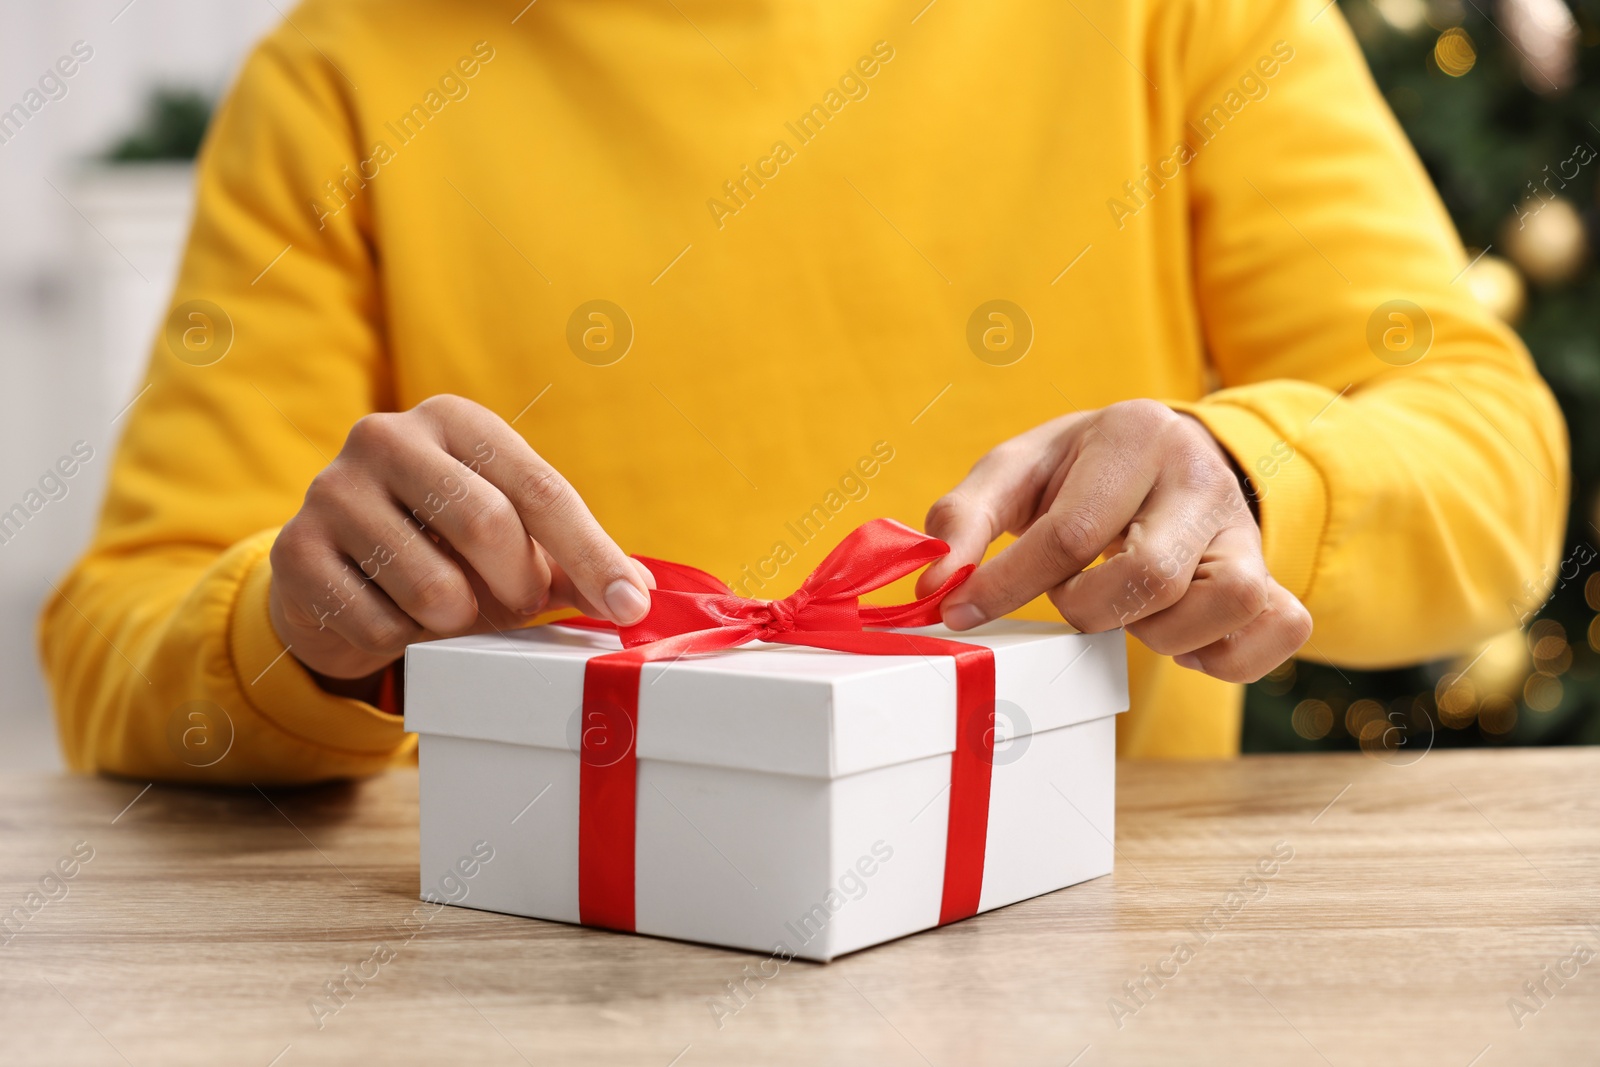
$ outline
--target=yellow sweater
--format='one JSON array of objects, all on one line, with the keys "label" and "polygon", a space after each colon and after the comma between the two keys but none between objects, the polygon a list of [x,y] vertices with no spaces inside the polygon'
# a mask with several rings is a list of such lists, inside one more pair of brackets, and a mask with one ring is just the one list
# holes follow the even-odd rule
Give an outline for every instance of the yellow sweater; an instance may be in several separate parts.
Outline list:
[{"label": "yellow sweater", "polygon": [[[97,539],[45,610],[41,637],[70,765],[132,775],[215,781],[295,782],[373,773],[411,753],[398,717],[320,691],[268,624],[269,544],[358,417],[452,391],[495,409],[567,475],[625,550],[691,562],[760,597],[786,595],[848,528],[880,514],[912,523],[992,445],[1056,415],[1134,397],[1159,397],[1196,413],[1261,485],[1264,546],[1273,575],[1308,604],[1317,628],[1305,655],[1353,666],[1391,665],[1458,651],[1517,622],[1506,603],[1557,558],[1566,496],[1566,444],[1560,415],[1515,336],[1474,303],[1460,275],[1467,261],[1440,203],[1371,82],[1338,10],[1280,0],[1042,0],[1009,5],[903,2],[458,3],[309,0],[255,51],[216,120],[199,162],[198,208],[167,331],[154,344],[148,390],[129,413]],[[1241,692],[1130,646],[1134,704],[1120,738],[1125,755],[1210,757],[1237,751]],[[197,707],[214,705],[232,722],[232,749],[208,768],[178,741]],[[1395,299],[1421,306],[1410,325],[1377,309]],[[992,319],[995,299],[1022,309]]]}]

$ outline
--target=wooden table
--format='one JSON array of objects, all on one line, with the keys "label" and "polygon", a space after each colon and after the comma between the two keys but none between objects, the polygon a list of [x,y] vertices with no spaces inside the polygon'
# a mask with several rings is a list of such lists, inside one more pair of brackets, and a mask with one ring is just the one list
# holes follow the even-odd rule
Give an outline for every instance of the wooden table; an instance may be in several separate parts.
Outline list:
[{"label": "wooden table", "polygon": [[[0,778],[0,907],[23,909],[0,953],[0,1062],[7,1064],[471,1064],[566,1063],[693,1067],[708,1064],[1099,1064],[1164,1062],[1471,1065],[1600,1063],[1600,749],[1435,752],[1406,767],[1362,756],[1259,757],[1205,764],[1122,764],[1119,785],[1118,866],[1112,876],[823,965],[789,962],[720,1027],[708,1005],[759,956],[445,907],[418,921],[416,775],[306,791],[209,791],[60,776]],[[31,914],[29,892],[75,848],[94,853]],[[348,969],[372,976],[322,1019],[307,1004]],[[1293,858],[1228,897],[1275,847]],[[1580,944],[1587,948],[1573,978],[1549,979]],[[1521,985],[1545,980],[1541,1005]]]}]

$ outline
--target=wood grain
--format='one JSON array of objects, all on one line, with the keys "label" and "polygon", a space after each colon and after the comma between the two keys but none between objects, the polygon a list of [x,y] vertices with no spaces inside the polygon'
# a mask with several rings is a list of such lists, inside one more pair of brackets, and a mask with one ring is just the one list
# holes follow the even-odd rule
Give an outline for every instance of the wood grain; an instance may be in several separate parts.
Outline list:
[{"label": "wood grain", "polygon": [[[1600,1060],[1600,749],[1435,752],[1404,768],[1358,755],[1250,758],[1209,764],[1121,764],[1114,875],[824,965],[789,962],[720,1027],[709,1005],[760,956],[450,908],[417,910],[416,774],[306,791],[207,791],[59,775],[0,778],[0,913],[18,906],[80,841],[95,854],[0,947],[0,1062],[7,1064],[471,1064],[568,1063],[695,1067],[705,1064],[1077,1064],[1212,1062],[1236,1064],[1573,1064]],[[381,942],[390,957],[322,1026],[307,1004],[347,967],[358,971]],[[1582,945],[1595,956],[1540,1006],[1520,988]],[[1228,896],[1275,846],[1294,857],[1244,888],[1249,901],[1230,911]],[[1145,967],[1172,975],[1137,1002],[1122,989]],[[1538,1011],[1513,1020],[1510,997]],[[1186,940],[1193,956],[1174,963],[1173,946]]]}]

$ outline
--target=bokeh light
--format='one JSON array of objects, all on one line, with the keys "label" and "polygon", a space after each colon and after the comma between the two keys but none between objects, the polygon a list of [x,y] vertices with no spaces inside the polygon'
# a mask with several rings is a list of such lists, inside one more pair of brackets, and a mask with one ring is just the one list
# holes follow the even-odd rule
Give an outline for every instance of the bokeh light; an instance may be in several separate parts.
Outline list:
[{"label": "bokeh light", "polygon": [[1333,712],[1326,702],[1316,699],[1306,699],[1297,704],[1291,716],[1292,727],[1298,735],[1309,740],[1318,740],[1326,736],[1332,728],[1334,720]]},{"label": "bokeh light", "polygon": [[1434,62],[1442,72],[1452,77],[1460,77],[1471,71],[1476,62],[1477,54],[1471,37],[1460,27],[1453,27],[1444,31],[1436,41],[1433,53]]}]

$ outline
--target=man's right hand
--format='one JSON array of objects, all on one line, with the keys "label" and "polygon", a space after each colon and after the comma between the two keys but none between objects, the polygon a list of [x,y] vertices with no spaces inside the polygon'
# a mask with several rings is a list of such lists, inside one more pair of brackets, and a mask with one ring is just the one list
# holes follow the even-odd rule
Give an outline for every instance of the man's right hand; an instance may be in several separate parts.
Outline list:
[{"label": "man's right hand", "polygon": [[572,486],[496,414],[470,400],[440,394],[405,412],[370,414],[354,424],[338,457],[312,481],[299,512],[283,527],[271,551],[270,615],[276,632],[294,656],[330,688],[327,679],[367,679],[400,657],[409,643],[482,630],[514,628],[541,611],[569,606],[623,625],[636,622],[647,613],[653,578],[604,532]]}]

